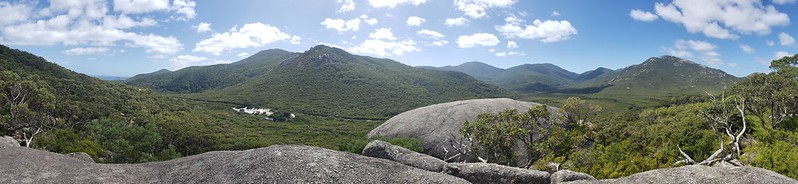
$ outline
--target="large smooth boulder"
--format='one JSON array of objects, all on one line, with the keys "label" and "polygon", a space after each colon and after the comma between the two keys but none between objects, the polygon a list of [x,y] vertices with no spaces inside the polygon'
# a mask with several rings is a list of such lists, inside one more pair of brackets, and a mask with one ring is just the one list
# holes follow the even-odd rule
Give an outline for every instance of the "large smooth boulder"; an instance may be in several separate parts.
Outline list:
[{"label": "large smooth boulder", "polygon": [[780,184],[793,184],[798,183],[798,181],[772,171],[760,168],[752,167],[715,167],[695,165],[653,170],[635,174],[630,176],[616,179],[612,179],[592,181],[581,180],[572,182],[568,182],[568,184],[612,183],[615,184],[640,184],[651,183],[694,184],[698,183],[717,184],[748,184],[757,183]]},{"label": "large smooth boulder", "polygon": [[551,175],[551,184],[558,184],[571,181],[584,180],[596,180],[596,178],[588,174],[584,173],[567,170],[562,170],[552,173]]},{"label": "large smooth boulder", "polygon": [[441,172],[446,162],[431,156],[423,154],[398,146],[393,145],[387,142],[379,140],[374,140],[367,145],[363,150],[362,155],[378,158],[386,159],[417,168],[435,172]]},{"label": "large smooth boulder", "polygon": [[[455,152],[448,142],[449,137],[458,140],[462,139],[459,130],[465,121],[472,121],[476,120],[478,115],[484,113],[497,113],[509,109],[515,109],[521,112],[525,112],[532,107],[540,105],[539,103],[520,101],[504,98],[497,98],[495,99],[479,99],[459,101],[438,104],[422,107],[398,114],[385,122],[368,133],[366,137],[408,137],[420,139],[422,143],[425,153],[441,159],[446,159],[445,156],[452,156]],[[553,107],[549,107],[549,111],[554,113],[558,110]],[[450,151],[448,155],[443,147]]]},{"label": "large smooth boulder", "polygon": [[18,147],[20,146],[19,142],[14,139],[14,138],[7,136],[2,136],[4,137],[0,137],[0,147]]},{"label": "large smooth boulder", "polygon": [[444,173],[468,180],[470,182],[477,184],[549,184],[550,180],[550,175],[548,172],[511,167],[489,163],[450,163],[445,166]]},{"label": "large smooth boulder", "polygon": [[277,145],[269,147],[242,151],[216,151],[165,161],[140,164],[99,164],[72,158],[70,156],[22,147],[6,147],[0,150],[0,183],[469,183],[465,180],[441,173],[430,172],[383,159],[374,158],[316,147],[289,145]]}]

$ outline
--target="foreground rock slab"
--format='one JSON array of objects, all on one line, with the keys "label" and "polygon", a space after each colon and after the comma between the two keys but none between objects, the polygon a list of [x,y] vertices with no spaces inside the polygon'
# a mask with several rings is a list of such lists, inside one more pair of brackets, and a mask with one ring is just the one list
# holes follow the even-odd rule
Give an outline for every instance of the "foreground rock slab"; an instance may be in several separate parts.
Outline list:
[{"label": "foreground rock slab", "polygon": [[[453,135],[454,139],[458,140],[462,138],[459,131],[465,121],[474,121],[480,113],[497,113],[509,109],[515,109],[520,112],[524,112],[532,107],[540,105],[539,103],[520,101],[504,98],[497,98],[495,99],[479,99],[459,101],[437,104],[418,108],[396,115],[368,133],[366,137],[407,137],[416,138],[422,141],[422,146],[427,154],[442,159],[446,156],[450,156],[454,155],[454,149],[449,145],[448,140]],[[555,108],[549,106],[549,111],[556,112]],[[450,152],[447,154],[444,148]],[[463,161],[461,159],[452,161]]]},{"label": "foreground rock slab", "polygon": [[470,182],[477,184],[550,184],[550,177],[549,173],[543,171],[531,170],[519,168],[504,166],[496,164],[484,163],[450,163],[445,166],[444,173],[468,180]]},{"label": "foreground rock slab", "polygon": [[467,181],[441,173],[436,173],[410,167],[396,162],[315,147],[288,145],[278,145],[263,148],[241,151],[216,151],[167,161],[138,164],[96,164],[65,155],[21,147],[0,146],[0,183],[468,183]]},{"label": "foreground rock slab", "polygon": [[757,183],[780,184],[796,184],[798,181],[772,171],[760,168],[752,167],[716,167],[693,165],[679,167],[653,170],[644,172],[621,178],[595,181],[587,181],[583,180],[566,183],[571,184],[590,184],[599,183],[628,184],[663,183],[668,184],[696,184],[700,183],[717,184],[750,184]]},{"label": "foreground rock slab", "polygon": [[588,174],[584,173],[567,170],[561,170],[554,172],[551,176],[551,184],[557,184],[571,181],[586,180],[596,180],[596,178]]},{"label": "foreground rock slab", "polygon": [[442,172],[446,162],[431,156],[415,152],[406,148],[396,146],[384,141],[378,140],[374,140],[367,145],[363,150],[362,155],[372,157],[385,159],[393,161],[417,168],[435,172]]}]

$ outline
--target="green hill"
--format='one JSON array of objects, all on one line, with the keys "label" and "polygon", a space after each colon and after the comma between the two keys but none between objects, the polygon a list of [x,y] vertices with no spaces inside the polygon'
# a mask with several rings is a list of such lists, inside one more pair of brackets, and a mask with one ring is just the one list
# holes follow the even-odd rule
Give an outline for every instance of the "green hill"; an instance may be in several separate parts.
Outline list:
[{"label": "green hill", "polygon": [[229,64],[222,64],[211,66],[194,66],[171,72],[167,70],[160,70],[152,73],[137,75],[127,80],[127,84],[138,86],[151,88],[159,91],[183,93],[184,92],[200,92],[212,89],[218,89],[240,83],[262,74],[270,70],[281,61],[296,56],[297,54],[282,50],[276,49],[272,49],[259,52],[238,62]]},{"label": "green hill", "polygon": [[595,95],[601,96],[634,97],[663,97],[683,95],[704,95],[706,91],[715,93],[722,91],[726,88],[732,86],[741,80],[720,70],[695,63],[691,61],[671,56],[662,56],[660,57],[653,57],[640,64],[627,67],[617,72],[572,86],[575,88],[606,87]]},{"label": "green hill", "polygon": [[479,62],[468,62],[460,65],[439,67],[430,67],[426,66],[421,68],[449,71],[456,71],[468,74],[482,81],[516,91],[525,92],[558,92],[562,89],[576,83],[592,79],[613,72],[613,71],[605,68],[601,68],[579,74],[563,69],[555,65],[549,63],[535,64],[526,64],[513,67],[506,69],[497,68],[487,64]]},{"label": "green hill", "polygon": [[[230,64],[187,68],[173,72],[154,75],[136,76],[128,83],[170,92],[200,92],[180,95],[185,97],[213,101],[221,101],[260,107],[276,108],[285,111],[319,115],[358,118],[372,118],[383,119],[410,109],[431,104],[465,99],[508,96],[509,92],[498,87],[487,84],[460,72],[430,70],[411,67],[392,60],[353,55],[341,49],[319,45],[303,53],[293,53],[282,51],[275,55],[276,50],[265,51],[244,60]],[[181,86],[198,86],[181,84],[203,83],[201,79],[227,82],[195,88]],[[216,72],[220,75],[207,75]],[[156,86],[154,82],[140,81],[158,81]],[[227,76],[232,79],[223,79]]]}]

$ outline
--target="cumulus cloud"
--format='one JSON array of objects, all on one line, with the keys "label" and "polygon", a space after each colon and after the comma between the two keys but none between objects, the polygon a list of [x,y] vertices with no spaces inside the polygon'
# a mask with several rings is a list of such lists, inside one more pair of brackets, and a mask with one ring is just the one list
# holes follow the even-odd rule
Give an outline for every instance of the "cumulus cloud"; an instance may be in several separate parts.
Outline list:
[{"label": "cumulus cloud", "polygon": [[425,19],[420,17],[414,16],[412,16],[407,19],[406,24],[409,26],[419,26],[427,20]]},{"label": "cumulus cloud", "polygon": [[334,29],[338,31],[339,32],[354,31],[358,31],[359,30],[360,18],[356,18],[348,20],[339,19],[335,19],[325,18],[325,20],[321,22],[321,25],[324,25],[326,29]]},{"label": "cumulus cloud", "polygon": [[698,59],[699,59],[712,66],[719,66],[725,63],[720,58],[721,55],[715,50],[718,48],[716,45],[703,41],[689,40],[677,40],[672,48],[664,48],[669,54],[677,57],[688,58],[694,58],[694,52],[700,54]]},{"label": "cumulus cloud", "polygon": [[775,53],[774,54],[774,60],[780,59],[787,56],[792,56],[792,55],[785,51],[779,51]]},{"label": "cumulus cloud", "polygon": [[518,48],[519,47],[518,44],[514,41],[508,41],[507,46],[507,48],[512,49]]},{"label": "cumulus cloud", "polygon": [[91,55],[104,54],[108,54],[110,50],[109,48],[105,47],[77,47],[79,48],[74,48],[62,51],[62,53],[66,54],[67,55]]},{"label": "cumulus cloud", "polygon": [[655,20],[659,18],[658,16],[653,13],[647,11],[643,11],[638,9],[634,9],[630,11],[629,15],[635,20],[646,22],[650,22]]},{"label": "cumulus cloud", "polygon": [[397,39],[393,34],[391,31],[391,28],[378,28],[380,29],[376,29],[375,32],[369,34],[369,38],[376,39],[392,40],[396,40]]},{"label": "cumulus cloud", "polygon": [[412,4],[417,6],[426,2],[426,0],[369,0],[370,5],[375,8],[393,8],[401,4]]},{"label": "cumulus cloud", "polygon": [[245,58],[249,56],[250,56],[250,54],[246,52],[242,52],[236,55],[241,58]]},{"label": "cumulus cloud", "polygon": [[211,24],[210,23],[202,22],[197,25],[191,27],[195,28],[198,33],[209,32],[207,31],[212,31],[210,27]]},{"label": "cumulus cloud", "polygon": [[375,18],[370,18],[366,15],[364,14],[359,17],[365,22],[370,25],[374,25],[378,23],[378,20]]},{"label": "cumulus cloud", "polygon": [[783,46],[789,46],[794,44],[795,43],[795,39],[788,34],[784,32],[782,32],[778,35],[780,43]]},{"label": "cumulus cloud", "polygon": [[233,27],[229,32],[213,34],[211,38],[205,39],[195,44],[194,52],[204,52],[219,55],[224,51],[242,48],[258,47],[280,41],[285,41],[292,42],[301,40],[298,36],[293,36],[280,30],[276,27],[258,22],[254,23],[246,24],[239,29]]},{"label": "cumulus cloud", "polygon": [[752,1],[705,0],[700,1],[684,0],[675,0],[671,3],[666,4],[660,3],[655,3],[655,8],[656,14],[667,21],[683,25],[689,33],[702,33],[709,37],[721,39],[736,39],[740,37],[734,33],[750,34],[755,33],[761,35],[770,34],[772,26],[788,26],[790,21],[788,15],[777,10],[771,5],[763,5],[761,1],[756,0]]},{"label": "cumulus cloud", "polygon": [[561,16],[560,15],[560,13],[556,11],[553,11],[550,16],[553,17]]},{"label": "cumulus cloud", "polygon": [[428,41],[427,45],[438,46],[443,46],[449,43],[448,42],[448,41],[442,39],[446,36],[438,32],[426,29],[422,29],[422,30],[417,31],[417,35],[427,40],[429,40]]},{"label": "cumulus cloud", "polygon": [[338,11],[339,12],[344,13],[342,12],[347,12],[355,10],[356,3],[352,0],[338,0],[338,3],[341,4],[342,4]]},{"label": "cumulus cloud", "polygon": [[402,55],[407,52],[421,51],[416,46],[415,48],[416,43],[412,40],[407,40],[399,41],[392,33],[390,28],[380,28],[369,34],[369,39],[357,46],[347,49],[347,51],[357,54],[368,54],[377,56],[382,57],[396,55]]},{"label": "cumulus cloud", "polygon": [[213,60],[205,57],[189,55],[180,55],[178,56],[173,58],[169,60],[175,68],[176,69],[178,69],[190,66],[200,66],[207,65],[224,64],[231,63],[230,61],[222,60]]},{"label": "cumulus cloud", "polygon": [[447,26],[451,27],[456,26],[464,26],[468,25],[469,21],[469,20],[463,17],[460,17],[456,18],[448,18],[446,19],[444,24]]},{"label": "cumulus cloud", "polygon": [[525,54],[526,53],[511,51],[507,52],[498,52],[494,54],[499,57],[512,56],[524,56]]},{"label": "cumulus cloud", "polygon": [[745,44],[740,44],[739,46],[742,51],[746,53],[752,53],[756,52],[756,50],[750,46]]},{"label": "cumulus cloud", "polygon": [[23,4],[13,4],[9,2],[0,2],[0,26],[22,22],[28,20],[31,14],[32,9],[29,5]]},{"label": "cumulus cloud", "polygon": [[146,13],[156,11],[164,11],[170,8],[169,0],[114,0],[113,5],[114,11],[123,13],[128,14],[133,14]]},{"label": "cumulus cloud", "polygon": [[465,35],[458,37],[457,41],[458,45],[458,47],[463,48],[471,48],[477,46],[494,46],[498,45],[500,41],[498,39],[495,35],[488,33],[474,33],[476,34],[469,35]]},{"label": "cumulus cloud", "polygon": [[481,18],[487,15],[486,11],[491,8],[507,8],[511,6],[516,3],[516,0],[454,0],[454,4],[457,10],[462,11],[466,15],[472,18],[476,19]]},{"label": "cumulus cloud", "polygon": [[139,21],[134,20],[131,18],[123,14],[117,16],[105,16],[102,20],[102,27],[109,29],[126,29],[136,27],[144,27],[153,26],[157,24],[155,20],[148,18],[144,18]]},{"label": "cumulus cloud", "polygon": [[174,0],[171,7],[171,10],[176,12],[179,15],[176,17],[172,17],[178,20],[188,20],[192,19],[196,17],[196,13],[194,9],[196,5],[195,1],[189,0]]},{"label": "cumulus cloud", "polygon": [[537,19],[530,25],[521,25],[521,21],[519,21],[515,18],[507,18],[505,25],[495,27],[496,30],[502,33],[505,37],[510,38],[536,39],[540,39],[541,42],[548,43],[557,42],[569,39],[573,35],[577,35],[577,30],[571,25],[569,21],[560,21],[550,20],[542,21]]},{"label": "cumulus cloud", "polygon": [[766,45],[771,46],[771,47],[775,45],[775,42],[771,40],[767,40],[766,43]]}]

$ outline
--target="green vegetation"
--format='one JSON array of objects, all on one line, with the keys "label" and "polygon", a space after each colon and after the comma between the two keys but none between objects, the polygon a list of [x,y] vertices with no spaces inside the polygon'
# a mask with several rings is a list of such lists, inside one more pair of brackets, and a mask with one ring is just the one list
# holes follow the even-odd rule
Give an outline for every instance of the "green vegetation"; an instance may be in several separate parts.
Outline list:
[{"label": "green vegetation", "polygon": [[216,90],[211,90],[201,93],[183,94],[179,96],[198,99],[229,102],[249,106],[255,106],[275,108],[289,112],[297,112],[305,114],[364,119],[384,119],[413,108],[439,103],[466,99],[507,96],[509,92],[497,87],[478,81],[467,75],[457,72],[435,71],[411,67],[392,60],[352,55],[340,49],[323,46],[316,46],[308,51],[281,62],[261,75],[231,86]]},{"label": "green vegetation", "polygon": [[[794,147],[798,142],[798,106],[798,71],[798,55],[774,61],[771,66],[774,72],[767,74],[754,74],[735,85],[721,95],[712,98],[688,95],[678,96],[662,102],[673,104],[669,106],[625,111],[612,111],[591,117],[577,114],[590,115],[597,108],[574,99],[567,99],[562,106],[567,115],[590,122],[584,129],[576,128],[571,129],[567,126],[554,126],[550,129],[539,130],[529,126],[516,126],[520,121],[521,125],[537,121],[522,118],[529,115],[505,112],[495,115],[482,115],[477,122],[489,122],[476,127],[481,130],[468,132],[482,135],[469,135],[485,142],[481,146],[504,148],[509,145],[492,146],[497,142],[490,140],[504,140],[508,142],[526,139],[522,136],[514,136],[518,132],[537,132],[547,134],[549,138],[541,138],[541,142],[560,140],[544,144],[555,154],[547,153],[539,155],[536,166],[540,169],[545,163],[552,162],[564,163],[562,167],[590,174],[598,178],[616,178],[654,169],[678,166],[677,161],[684,159],[679,152],[679,147],[688,155],[698,162],[707,158],[720,148],[720,143],[725,145],[720,153],[730,155],[732,159],[738,159],[744,164],[768,169],[793,178],[798,178],[798,172],[793,168],[798,162],[798,155]],[[734,134],[742,131],[742,137],[738,139],[727,136],[726,130]],[[474,122],[465,122],[464,127],[474,127]],[[564,125],[571,124],[576,121],[565,119]],[[729,143],[739,142],[740,152],[735,150],[737,145]],[[493,159],[494,162],[503,163],[502,159]],[[736,107],[743,109],[741,114]],[[743,120],[747,122],[744,129]],[[500,121],[492,121],[498,117]]]}]

